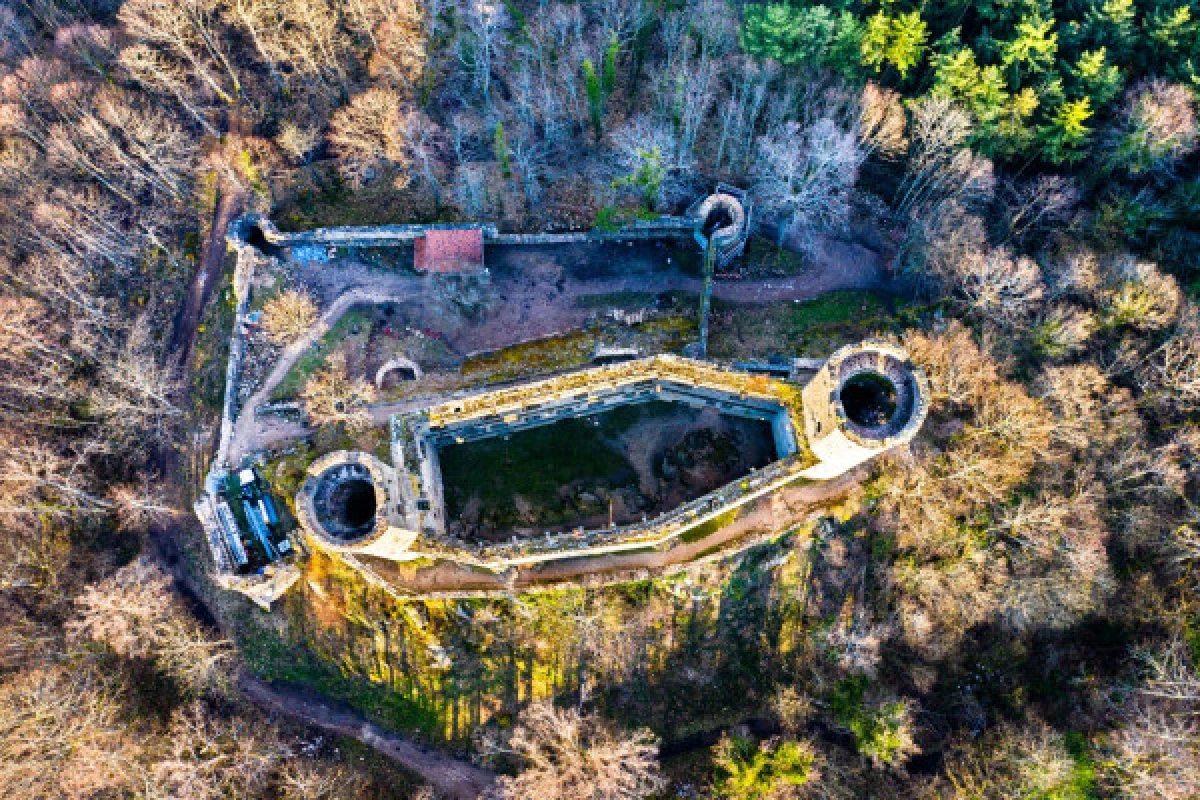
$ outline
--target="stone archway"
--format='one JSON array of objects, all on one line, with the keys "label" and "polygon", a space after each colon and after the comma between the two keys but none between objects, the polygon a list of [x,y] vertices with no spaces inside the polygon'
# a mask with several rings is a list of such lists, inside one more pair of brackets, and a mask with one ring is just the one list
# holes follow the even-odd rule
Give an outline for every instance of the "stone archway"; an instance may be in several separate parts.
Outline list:
[{"label": "stone archway", "polygon": [[384,364],[376,371],[375,384],[378,389],[382,389],[387,376],[394,372],[399,372],[401,380],[417,380],[422,376],[422,372],[418,364],[413,360],[403,357],[395,357]]}]

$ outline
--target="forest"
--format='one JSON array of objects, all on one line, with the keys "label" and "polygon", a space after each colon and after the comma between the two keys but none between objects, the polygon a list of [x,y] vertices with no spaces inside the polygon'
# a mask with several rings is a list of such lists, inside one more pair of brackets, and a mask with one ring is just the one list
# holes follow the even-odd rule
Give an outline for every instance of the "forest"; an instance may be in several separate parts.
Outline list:
[{"label": "forest", "polygon": [[[438,798],[440,790],[351,738],[323,736],[268,712],[245,691],[250,677],[309,685],[397,731],[496,773],[495,798],[1200,798],[1200,152],[1200,4],[1193,0],[739,2],[731,0],[0,0],[0,796],[18,798]],[[913,446],[875,463],[865,484],[810,531],[780,531],[773,541],[681,580],[484,600],[398,601],[348,584],[330,565],[325,606],[350,621],[339,635],[312,625],[313,593],[290,599],[278,618],[221,601],[194,557],[196,466],[211,448],[225,358],[214,327],[230,307],[224,229],[241,212],[260,211],[286,229],[387,223],[486,221],[512,232],[579,230],[679,210],[719,180],[749,190],[763,244],[809,264],[829,239],[855,239],[884,255],[897,287],[891,312],[871,315],[872,332],[900,341],[931,379],[931,416]],[[459,668],[449,678],[418,642],[436,632]],[[384,635],[403,657],[373,659]]]}]

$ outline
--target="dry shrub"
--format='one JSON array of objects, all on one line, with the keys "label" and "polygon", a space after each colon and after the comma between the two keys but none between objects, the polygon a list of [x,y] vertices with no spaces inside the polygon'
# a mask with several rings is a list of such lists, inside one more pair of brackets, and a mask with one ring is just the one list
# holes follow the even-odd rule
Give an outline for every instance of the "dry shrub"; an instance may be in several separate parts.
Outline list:
[{"label": "dry shrub", "polygon": [[930,380],[934,415],[931,431],[943,426],[954,432],[939,451],[922,451],[912,468],[897,474],[883,505],[883,514],[891,518],[901,547],[914,549],[928,556],[959,554],[965,541],[959,520],[968,520],[991,504],[1004,500],[1012,489],[1028,478],[1036,460],[1048,451],[1053,424],[1050,416],[1021,386],[1001,378],[993,360],[982,351],[965,328],[954,322],[945,333],[934,337],[916,332],[906,337],[906,345],[915,362],[925,368]]},{"label": "dry shrub", "polygon": [[1108,787],[1123,796],[1162,800],[1185,800],[1200,795],[1200,679],[1194,666],[1190,647],[1183,641],[1175,640],[1160,648],[1136,652],[1144,677],[1120,710],[1123,725],[1109,737],[1107,758],[1102,762],[1102,775]]},{"label": "dry shrub", "polygon": [[997,621],[1015,632],[1068,626],[1104,602],[1115,586],[1108,560],[1110,491],[1099,477],[1119,491],[1136,486],[1138,494],[1174,486],[1168,455],[1141,445],[1144,432],[1127,393],[1113,388],[1095,367],[1077,366],[1048,369],[1039,381],[1040,399],[1001,375],[997,365],[962,326],[954,323],[941,335],[910,334],[905,342],[915,362],[926,368],[934,401],[926,434],[914,460],[886,472],[876,524],[891,533],[902,553],[891,573],[905,639],[928,654],[947,654],[972,626]]},{"label": "dry shrub", "polygon": [[74,664],[63,663],[16,674],[11,680],[0,685],[0,796],[33,800],[101,796],[120,796],[136,788],[137,743],[127,730],[116,694],[120,687],[88,661]]},{"label": "dry shrub", "polygon": [[313,374],[306,383],[300,396],[310,421],[315,425],[345,424],[350,432],[361,432],[370,428],[373,423],[367,406],[376,400],[377,394],[374,385],[360,378],[351,378],[348,373],[344,354],[338,352],[331,356],[326,366]]},{"label": "dry shrub", "polygon": [[255,796],[263,792],[282,759],[292,756],[273,727],[257,724],[257,720],[238,717],[225,718],[216,716],[204,704],[197,702],[176,710],[172,716],[161,752],[157,753],[149,766],[146,796],[149,800],[220,800],[231,797]]},{"label": "dry shrub", "polygon": [[1149,393],[1152,399],[1165,408],[1186,414],[1200,410],[1200,312],[1194,304],[1185,301],[1182,312],[1163,342],[1152,352],[1137,372],[1137,378],[1143,389]]},{"label": "dry shrub", "polygon": [[935,783],[935,796],[949,800],[1004,800],[1021,797],[1060,797],[1073,796],[1076,762],[1067,748],[1063,736],[1039,722],[1022,727],[1007,725],[991,731],[981,741],[962,744],[953,749],[947,760],[944,776]]},{"label": "dry shrub", "polygon": [[387,166],[407,164],[407,152],[405,136],[406,116],[400,95],[391,89],[372,88],[352,97],[349,104],[335,112],[330,121],[329,141],[339,158],[339,167],[344,177],[356,186],[362,186],[377,177]]},{"label": "dry shrub", "polygon": [[270,340],[278,346],[286,346],[309,330],[317,320],[318,314],[316,303],[308,293],[294,290],[287,290],[274,297],[264,305],[262,325]]},{"label": "dry shrub", "polygon": [[1105,266],[1103,287],[1098,294],[1102,322],[1105,327],[1112,328],[1127,326],[1140,331],[1151,331],[1165,328],[1177,319],[1183,300],[1183,295],[1174,277],[1164,274],[1152,263],[1138,260],[1132,256],[1125,255],[1110,260]]}]

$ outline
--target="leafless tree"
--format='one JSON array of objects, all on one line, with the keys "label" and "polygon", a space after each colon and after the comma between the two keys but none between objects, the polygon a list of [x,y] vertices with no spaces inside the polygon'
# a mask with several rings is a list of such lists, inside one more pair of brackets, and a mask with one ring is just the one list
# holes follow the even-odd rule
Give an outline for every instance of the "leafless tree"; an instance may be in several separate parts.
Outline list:
[{"label": "leafless tree", "polygon": [[151,659],[169,675],[197,693],[224,686],[229,680],[230,649],[227,642],[210,639],[189,616],[171,587],[171,578],[160,568],[144,557],[123,568],[103,582],[89,586],[76,600],[77,616],[67,622],[67,630],[73,637],[101,642],[123,657]]},{"label": "leafless tree", "polygon": [[361,430],[371,425],[371,418],[366,407],[377,398],[374,385],[360,378],[352,378],[348,375],[344,355],[336,352],[329,360],[325,367],[317,371],[309,378],[300,396],[309,418],[315,425],[344,424],[353,430]]},{"label": "leafless tree", "polygon": [[408,161],[405,133],[406,117],[399,94],[391,90],[374,88],[354,96],[348,105],[337,111],[331,119],[328,138],[339,156],[341,170],[348,179],[360,185],[374,179],[383,167],[394,164],[404,168]]},{"label": "leafless tree", "polygon": [[1022,256],[1015,256],[1005,248],[989,248],[982,251],[972,250],[965,252],[962,258],[949,263],[949,284],[963,295],[969,309],[995,321],[1012,322],[1034,312],[1043,294],[1043,286],[1040,269],[1032,259]]},{"label": "leafless tree", "polygon": [[1060,227],[1068,221],[1079,199],[1079,192],[1072,182],[1060,176],[1048,175],[1024,182],[1004,181],[1000,195],[1005,225],[1009,239],[1019,243]]},{"label": "leafless tree", "polygon": [[713,166],[719,173],[728,160],[730,174],[739,175],[746,169],[746,165],[753,151],[756,125],[768,96],[771,84],[778,71],[773,63],[761,64],[749,60],[735,63],[735,68],[727,72],[730,87],[718,114],[722,124]]},{"label": "leafless tree", "polygon": [[541,198],[542,190],[541,180],[546,167],[546,156],[545,149],[527,130],[522,130],[511,141],[511,156],[513,165],[520,180],[526,203],[528,209],[533,210]]},{"label": "leafless tree", "polygon": [[136,320],[128,332],[122,346],[108,355],[100,370],[101,379],[90,395],[89,401],[93,413],[103,421],[108,437],[128,448],[169,440],[182,413],[173,399],[179,390],[179,378],[173,365],[160,363],[150,336],[149,320],[143,316]]},{"label": "leafless tree", "polygon": [[406,141],[415,170],[432,194],[436,206],[441,206],[443,188],[440,176],[445,145],[445,137],[441,127],[425,114],[416,112],[408,116],[407,122]]},{"label": "leafless tree", "polygon": [[886,160],[894,160],[902,156],[908,146],[906,134],[907,122],[900,95],[896,92],[879,87],[876,83],[870,81],[864,86],[859,102],[860,111],[858,132],[860,141],[868,157],[876,155]]},{"label": "leafless tree", "polygon": [[164,744],[166,750],[149,765],[145,796],[150,800],[214,800],[234,796],[252,796],[265,789],[273,771],[290,753],[274,729],[243,718],[220,718],[199,701],[178,710],[173,714]]},{"label": "leafless tree", "polygon": [[268,301],[264,306],[262,324],[265,331],[273,343],[284,347],[309,330],[317,320],[318,312],[316,304],[307,292],[296,290],[286,290]]},{"label": "leafless tree", "polygon": [[1200,710],[1200,682],[1194,670],[1187,646],[1183,642],[1173,641],[1162,647],[1142,649],[1136,653],[1144,672],[1143,682],[1123,708],[1124,726],[1112,736],[1111,760],[1105,762],[1103,774],[1111,788],[1134,797],[1161,800],[1183,800],[1200,794],[1200,761],[1197,757],[1197,742],[1200,738],[1197,715]]},{"label": "leafless tree", "polygon": [[154,49],[161,57],[180,65],[173,72],[177,81],[194,81],[200,91],[209,93],[226,103],[233,103],[241,91],[240,81],[228,49],[228,38],[218,23],[216,3],[211,0],[132,0],[121,6],[118,18],[126,30],[138,43]]},{"label": "leafless tree", "polygon": [[1183,295],[1174,277],[1163,273],[1155,264],[1127,255],[1110,258],[1104,264],[1104,287],[1097,295],[1104,323],[1114,327],[1127,326],[1143,331],[1162,330],[1177,320],[1183,301]]},{"label": "leafless tree", "polygon": [[559,710],[548,704],[539,703],[530,706],[521,714],[506,745],[491,743],[491,751],[516,755],[524,764],[518,777],[501,777],[494,795],[498,800],[539,800],[551,797],[587,798],[591,800],[623,800],[646,797],[664,787],[657,760],[657,742],[647,729],[620,735],[597,718],[581,716],[576,710]]},{"label": "leafless tree", "polygon": [[461,164],[456,171],[456,180],[454,188],[456,205],[468,216],[477,217],[485,213],[487,205],[487,177],[483,166],[478,164]]},{"label": "leafless tree", "polygon": [[57,664],[21,673],[0,684],[0,795],[43,800],[65,797],[82,797],[131,792],[137,790],[137,746],[123,717],[123,710],[115,697],[116,681],[102,673],[93,665],[84,661],[74,664]]},{"label": "leafless tree", "polygon": [[1193,94],[1187,87],[1158,79],[1141,82],[1127,90],[1117,122],[1108,136],[1107,145],[1111,166],[1136,174],[1146,172],[1169,174],[1183,157],[1195,149],[1200,133],[1196,121]]},{"label": "leafless tree", "polygon": [[1069,790],[1075,780],[1076,764],[1062,735],[1043,723],[1036,722],[1023,726],[1004,725],[987,733],[981,740],[957,745],[949,755],[944,777],[938,781],[934,796],[955,800],[989,800],[1025,796],[1051,796]]},{"label": "leafless tree", "polygon": [[311,160],[322,139],[320,131],[313,127],[289,123],[284,124],[275,139],[280,148],[297,163],[306,164]]},{"label": "leafless tree", "polygon": [[1152,351],[1138,373],[1139,379],[1144,388],[1186,413],[1200,408],[1200,312],[1192,302],[1186,302],[1178,320],[1162,343]]},{"label": "leafless tree", "polygon": [[929,215],[940,204],[951,199],[967,203],[989,195],[994,183],[992,165],[987,160],[973,154],[967,145],[972,129],[970,114],[943,98],[929,97],[917,101],[911,106],[910,143],[905,177],[898,193],[898,208],[902,213],[914,216]]},{"label": "leafless tree", "polygon": [[505,47],[504,32],[508,24],[507,13],[503,5],[487,0],[463,0],[465,31],[458,41],[458,57],[461,65],[471,78],[476,90],[480,92],[485,106],[490,109],[492,105],[492,73],[496,63]]},{"label": "leafless tree", "polygon": [[350,7],[358,10],[355,16],[362,21],[356,23],[356,30],[368,34],[374,45],[374,51],[370,56],[369,69],[372,76],[384,80],[392,87],[405,92],[420,83],[423,71],[433,68],[425,63],[431,56],[425,37],[429,35],[437,36],[438,16],[442,11],[441,2],[426,5],[424,9],[413,0],[351,0]]},{"label": "leafless tree", "polygon": [[825,118],[806,128],[793,122],[760,138],[758,144],[759,155],[752,191],[766,212],[778,220],[781,240],[785,229],[798,226],[811,231],[842,224],[849,210],[850,192],[854,185],[863,157],[854,132],[842,129],[831,119]]}]

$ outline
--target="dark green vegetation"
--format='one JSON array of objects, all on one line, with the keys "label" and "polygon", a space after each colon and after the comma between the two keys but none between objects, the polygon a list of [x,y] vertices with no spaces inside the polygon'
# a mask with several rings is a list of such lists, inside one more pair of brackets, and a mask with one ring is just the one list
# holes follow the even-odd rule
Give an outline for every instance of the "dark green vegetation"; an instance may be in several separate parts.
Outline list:
[{"label": "dark green vegetation", "polygon": [[718,300],[714,302],[714,319],[710,336],[710,350],[716,358],[758,358],[793,355],[820,357],[827,355],[838,347],[874,335],[899,329],[913,313],[895,296],[883,293],[850,291],[835,291],[812,300],[796,303],[778,303],[752,309],[737,309]]},{"label": "dark green vegetation", "polygon": [[799,73],[829,68],[853,83],[874,79],[907,97],[926,96],[949,100],[968,111],[972,119],[971,146],[1004,169],[1026,174],[1040,170],[1067,171],[1094,200],[1097,212],[1091,223],[1094,235],[1141,248],[1158,260],[1198,268],[1195,219],[1200,218],[1200,188],[1194,168],[1175,169],[1178,157],[1191,149],[1196,124],[1189,106],[1200,84],[1200,11],[1191,0],[1087,0],[1083,2],[943,3],[801,2],[747,5],[741,32],[742,47],[758,60],[772,59]]},{"label": "dark green vegetation", "polygon": [[761,467],[771,434],[766,424],[734,418],[720,418],[718,427],[699,412],[681,404],[654,402],[627,406],[585,418],[573,418],[495,438],[445,446],[439,452],[448,517],[471,535],[505,538],[515,529],[543,530],[581,525],[592,528],[631,522],[663,511],[745,474],[750,467]]}]

